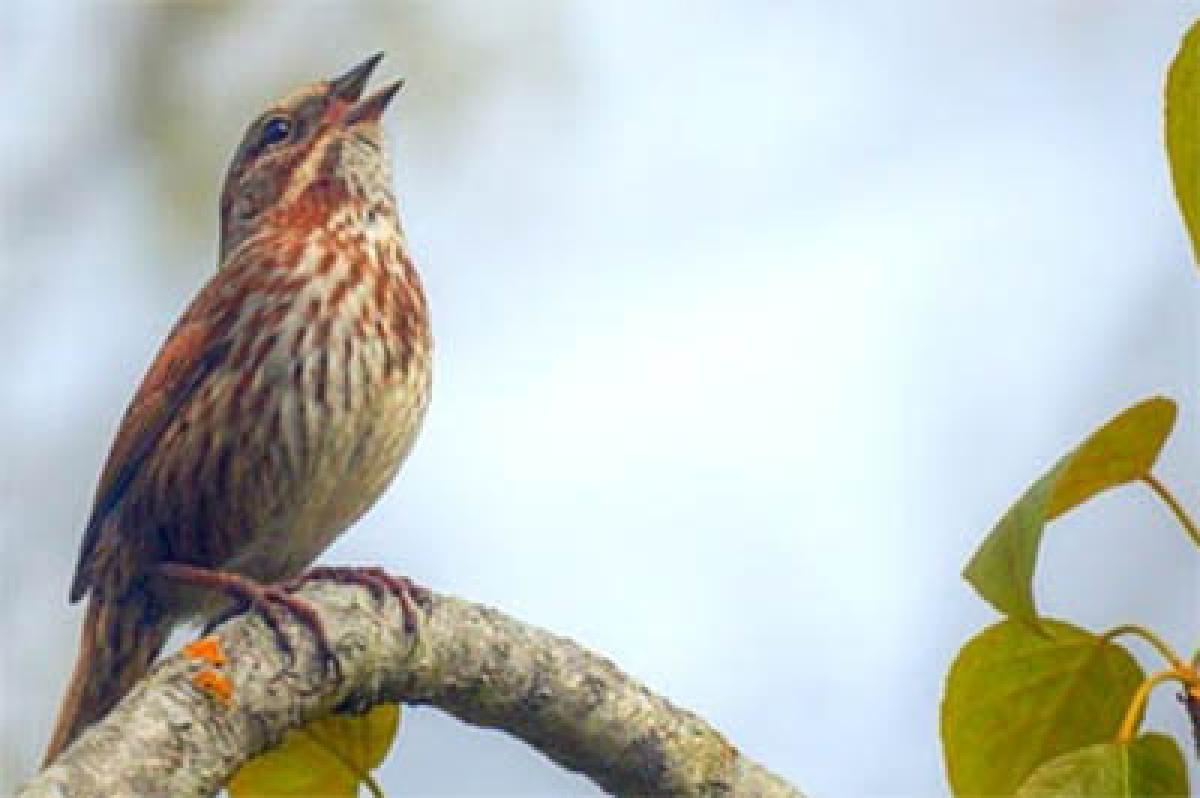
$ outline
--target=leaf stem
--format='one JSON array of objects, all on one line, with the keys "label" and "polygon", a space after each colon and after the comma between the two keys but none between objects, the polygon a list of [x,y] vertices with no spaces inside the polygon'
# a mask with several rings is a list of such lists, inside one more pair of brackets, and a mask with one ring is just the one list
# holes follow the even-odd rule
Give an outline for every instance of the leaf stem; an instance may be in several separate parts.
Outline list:
[{"label": "leaf stem", "polygon": [[1159,636],[1147,628],[1134,624],[1122,624],[1102,634],[1101,639],[1108,642],[1120,635],[1133,635],[1141,638],[1148,643],[1177,671],[1181,670],[1186,666],[1181,657]]},{"label": "leaf stem", "polygon": [[1173,679],[1187,685],[1183,675],[1172,668],[1155,673],[1140,684],[1126,712],[1118,734],[1118,742],[1123,743],[1131,742],[1136,732],[1139,721],[1151,690],[1160,683]]},{"label": "leaf stem", "polygon": [[362,783],[367,787],[373,797],[374,798],[385,798],[385,794],[380,786],[376,781],[371,773],[366,773]]},{"label": "leaf stem", "polygon": [[1147,473],[1141,478],[1162,500],[1171,510],[1195,545],[1200,548],[1200,530],[1168,488],[1151,473]]}]

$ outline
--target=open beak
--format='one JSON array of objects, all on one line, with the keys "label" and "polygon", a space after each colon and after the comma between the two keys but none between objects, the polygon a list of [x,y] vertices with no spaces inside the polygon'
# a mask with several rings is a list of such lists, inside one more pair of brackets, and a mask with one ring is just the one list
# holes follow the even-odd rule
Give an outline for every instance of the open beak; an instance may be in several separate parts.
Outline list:
[{"label": "open beak", "polygon": [[359,99],[374,69],[382,59],[384,54],[380,52],[373,55],[343,75],[329,82],[329,96],[335,100],[332,112],[335,119],[340,118],[341,125],[348,127],[364,122],[377,122],[388,105],[403,84],[403,80],[398,80],[381,88],[363,100]]}]

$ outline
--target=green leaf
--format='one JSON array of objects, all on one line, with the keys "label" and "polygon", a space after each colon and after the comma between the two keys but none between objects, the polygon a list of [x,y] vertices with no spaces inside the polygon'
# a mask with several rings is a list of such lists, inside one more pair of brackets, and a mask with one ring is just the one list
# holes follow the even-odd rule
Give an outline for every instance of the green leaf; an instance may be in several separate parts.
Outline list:
[{"label": "green leaf", "polygon": [[1196,22],[1187,32],[1168,72],[1165,95],[1165,139],[1173,186],[1193,248],[1194,256],[1200,261],[1200,22]]},{"label": "green leaf", "polygon": [[1126,710],[1143,678],[1142,669],[1123,647],[1064,622],[1043,618],[1044,635],[1015,620],[1006,619],[976,635],[961,649],[950,669],[941,708],[941,739],[948,778],[954,795],[1010,795],[1037,766],[1059,755],[1095,743],[1115,738]]},{"label": "green leaf", "polygon": [[398,729],[400,709],[398,704],[378,704],[364,715],[332,714],[285,733],[281,744],[247,761],[231,778],[226,786],[231,798],[308,798],[315,796],[334,798],[356,798],[360,782],[370,782],[370,772],[380,764],[390,748]]},{"label": "green leaf", "polygon": [[1153,397],[1127,409],[1100,428],[1032,485],[1000,520],[977,550],[964,570],[963,577],[997,610],[1038,628],[1039,624],[1033,594],[1033,577],[1045,524],[1102,491],[1147,476],[1174,424],[1176,413],[1175,402],[1163,397]]},{"label": "green leaf", "polygon": [[1060,796],[1097,796],[1129,798],[1136,796],[1188,796],[1187,774],[1182,754],[1175,740],[1165,735],[1152,733],[1144,735],[1129,743],[1114,742],[1097,744],[1059,756],[1038,768],[1015,794],[1021,798],[1056,798]]}]

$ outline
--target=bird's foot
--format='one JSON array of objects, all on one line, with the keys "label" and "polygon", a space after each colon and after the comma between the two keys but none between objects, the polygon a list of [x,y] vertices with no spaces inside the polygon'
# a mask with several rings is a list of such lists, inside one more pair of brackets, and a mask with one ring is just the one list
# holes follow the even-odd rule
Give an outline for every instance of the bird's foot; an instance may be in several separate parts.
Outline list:
[{"label": "bird's foot", "polygon": [[289,614],[313,635],[319,660],[323,669],[336,675],[340,674],[340,666],[315,607],[308,601],[292,594],[292,590],[285,584],[263,584],[235,573],[176,563],[163,563],[158,566],[161,575],[175,582],[222,592],[235,602],[235,606],[206,625],[205,633],[234,615],[251,609],[257,612],[274,634],[280,648],[291,661],[295,650],[283,629],[283,622]]},{"label": "bird's foot", "polygon": [[365,586],[379,603],[389,594],[396,597],[400,604],[404,622],[405,634],[414,634],[418,627],[418,619],[422,609],[428,609],[431,603],[432,595],[429,590],[414,583],[409,578],[392,575],[380,567],[372,566],[355,567],[317,566],[283,585],[284,589],[290,592],[297,590],[309,581],[326,580],[344,584]]}]

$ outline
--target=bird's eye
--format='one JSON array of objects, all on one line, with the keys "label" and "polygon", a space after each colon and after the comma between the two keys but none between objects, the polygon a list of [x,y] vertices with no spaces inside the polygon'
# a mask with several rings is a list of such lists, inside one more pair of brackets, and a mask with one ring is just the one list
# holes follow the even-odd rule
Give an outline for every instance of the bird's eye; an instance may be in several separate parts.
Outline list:
[{"label": "bird's eye", "polygon": [[274,117],[267,122],[263,129],[260,139],[260,147],[266,147],[285,140],[289,135],[291,131],[291,125],[288,119],[281,117]]}]

